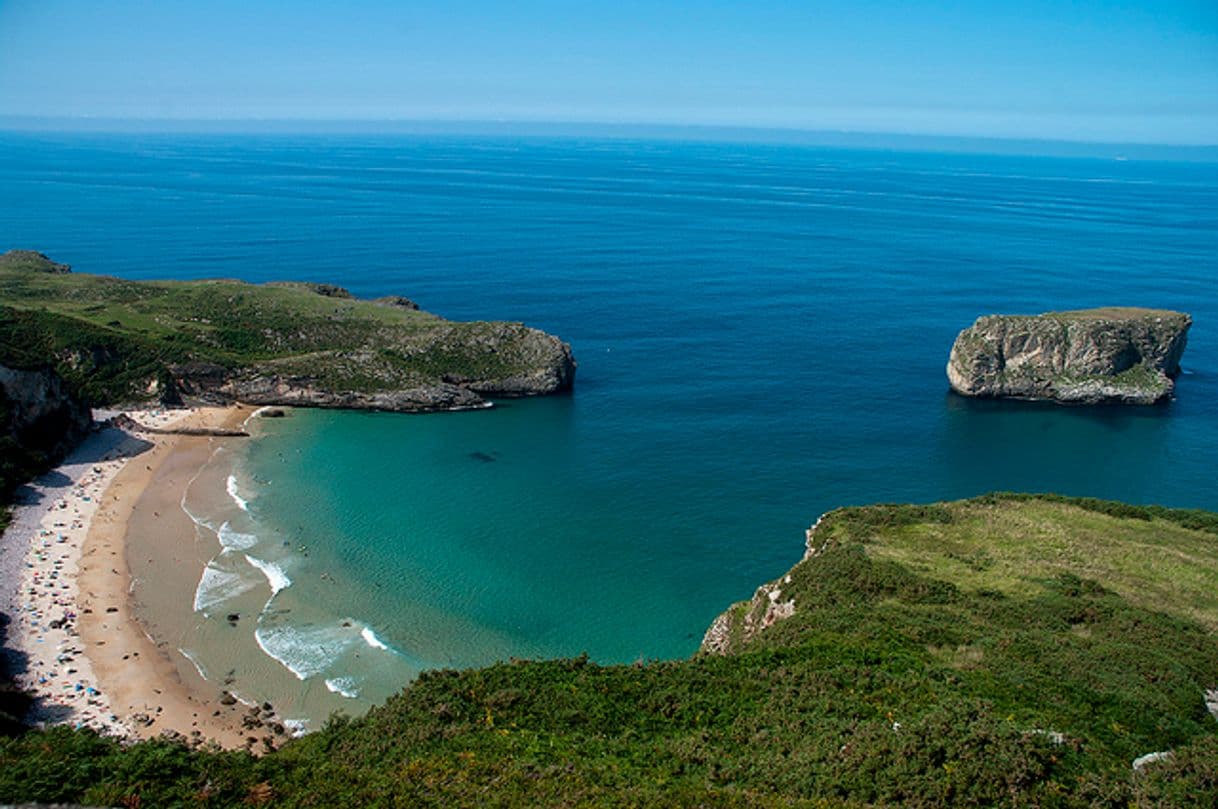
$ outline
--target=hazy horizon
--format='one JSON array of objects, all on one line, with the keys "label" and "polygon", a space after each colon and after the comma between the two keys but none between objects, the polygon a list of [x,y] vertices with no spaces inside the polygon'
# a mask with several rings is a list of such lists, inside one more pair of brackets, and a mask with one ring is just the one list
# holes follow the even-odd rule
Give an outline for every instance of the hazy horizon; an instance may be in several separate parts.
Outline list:
[{"label": "hazy horizon", "polygon": [[538,137],[746,143],[822,147],[1010,155],[1218,163],[1218,145],[1089,141],[1054,139],[968,136],[877,131],[812,130],[787,127],[757,127],[575,121],[509,121],[377,119],[215,119],[181,118],[22,117],[0,115],[0,133],[27,134],[73,134],[309,136],[340,135],[374,137],[443,135],[481,137]]}]

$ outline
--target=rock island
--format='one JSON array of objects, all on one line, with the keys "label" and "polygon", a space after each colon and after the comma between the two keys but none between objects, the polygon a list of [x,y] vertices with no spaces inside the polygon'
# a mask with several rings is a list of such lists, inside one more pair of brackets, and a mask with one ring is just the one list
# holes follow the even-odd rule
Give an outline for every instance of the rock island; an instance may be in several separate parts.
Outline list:
[{"label": "rock island", "polygon": [[952,389],[966,396],[1041,400],[1069,404],[1157,404],[1171,399],[1191,320],[1188,314],[1167,310],[1126,307],[1108,307],[1034,315],[985,315],[959,334],[952,348],[946,370]]}]

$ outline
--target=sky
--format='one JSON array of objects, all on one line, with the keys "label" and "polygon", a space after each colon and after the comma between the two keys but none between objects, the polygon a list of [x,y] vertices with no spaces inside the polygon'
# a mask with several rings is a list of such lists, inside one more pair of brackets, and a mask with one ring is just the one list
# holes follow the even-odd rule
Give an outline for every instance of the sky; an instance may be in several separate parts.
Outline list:
[{"label": "sky", "polygon": [[0,0],[0,117],[166,119],[525,121],[754,127],[1139,143],[1218,144],[1218,1],[980,0],[909,2],[890,0],[698,2],[616,0],[612,2],[315,0],[153,0]]}]

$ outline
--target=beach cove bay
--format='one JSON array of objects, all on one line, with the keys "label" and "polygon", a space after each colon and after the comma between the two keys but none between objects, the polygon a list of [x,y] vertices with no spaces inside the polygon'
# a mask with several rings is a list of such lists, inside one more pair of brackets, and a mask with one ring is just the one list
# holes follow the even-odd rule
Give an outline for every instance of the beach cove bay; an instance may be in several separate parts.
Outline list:
[{"label": "beach cove bay", "polygon": [[[717,613],[799,559],[805,528],[832,507],[881,501],[931,501],[997,490],[1047,491],[1194,508],[1218,508],[1212,470],[1218,455],[1218,259],[1218,166],[1208,164],[870,151],[734,143],[486,137],[0,135],[0,245],[36,248],[83,271],[138,279],[223,277],[337,283],[363,298],[402,293],[444,318],[519,320],[570,341],[580,368],[570,396],[500,402],[493,410],[424,416],[301,410],[253,425],[255,438],[215,454],[182,500],[212,547],[194,592],[177,594],[180,613],[159,630],[215,683],[231,676],[243,697],[276,700],[314,723],[336,708],[359,712],[401,688],[417,671],[520,657],[589,656],[604,663],[689,656]],[[1194,321],[1174,402],[1157,408],[1073,408],[966,400],[948,393],[943,369],[954,335],[983,313],[1029,313],[1105,305],[1154,306],[1190,312]]]}]

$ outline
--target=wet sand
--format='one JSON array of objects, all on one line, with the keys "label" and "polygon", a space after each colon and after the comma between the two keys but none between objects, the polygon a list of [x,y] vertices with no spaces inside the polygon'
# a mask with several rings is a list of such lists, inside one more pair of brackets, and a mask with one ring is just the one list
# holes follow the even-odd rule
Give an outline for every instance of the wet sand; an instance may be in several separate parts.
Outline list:
[{"label": "wet sand", "polygon": [[[179,506],[186,485],[212,454],[212,442],[243,439],[177,435],[145,434],[154,447],[127,464],[113,479],[90,525],[80,564],[80,636],[113,713],[124,720],[133,735],[145,738],[171,731],[194,740],[210,740],[225,747],[262,746],[265,734],[253,735],[241,726],[246,706],[223,699],[220,690],[197,675],[172,643],[155,643],[139,620],[141,605],[136,599],[163,592],[179,599],[187,597],[203,563],[194,552],[196,528]],[[129,522],[147,518],[163,523],[158,532],[158,575],[133,582],[127,542]],[[248,407],[202,409],[172,425],[176,428],[234,428],[251,414]]]}]

